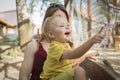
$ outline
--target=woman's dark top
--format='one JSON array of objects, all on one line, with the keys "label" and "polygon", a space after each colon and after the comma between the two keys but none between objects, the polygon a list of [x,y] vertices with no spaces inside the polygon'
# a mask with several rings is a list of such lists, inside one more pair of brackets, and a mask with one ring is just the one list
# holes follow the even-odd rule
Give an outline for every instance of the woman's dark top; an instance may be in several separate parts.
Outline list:
[{"label": "woman's dark top", "polygon": [[44,62],[46,59],[47,54],[45,50],[44,49],[41,44],[40,44],[37,52],[35,53],[34,58],[33,66],[32,70],[31,74],[32,73],[30,80],[42,80],[40,78],[40,74],[43,70],[43,66]]}]

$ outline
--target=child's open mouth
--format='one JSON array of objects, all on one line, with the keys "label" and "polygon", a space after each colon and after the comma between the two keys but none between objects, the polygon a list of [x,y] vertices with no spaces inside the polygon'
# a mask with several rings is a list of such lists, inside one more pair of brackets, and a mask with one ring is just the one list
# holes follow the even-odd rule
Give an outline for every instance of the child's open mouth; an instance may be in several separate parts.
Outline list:
[{"label": "child's open mouth", "polygon": [[66,32],[65,35],[70,35],[70,32]]}]

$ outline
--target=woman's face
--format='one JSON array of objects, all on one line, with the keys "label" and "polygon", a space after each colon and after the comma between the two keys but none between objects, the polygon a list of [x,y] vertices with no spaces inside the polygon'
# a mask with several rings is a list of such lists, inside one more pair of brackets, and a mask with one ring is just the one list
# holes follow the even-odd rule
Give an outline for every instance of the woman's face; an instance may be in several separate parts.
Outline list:
[{"label": "woman's face", "polygon": [[66,14],[62,11],[61,10],[57,10],[53,15],[57,16],[61,16],[67,19],[67,18]]}]

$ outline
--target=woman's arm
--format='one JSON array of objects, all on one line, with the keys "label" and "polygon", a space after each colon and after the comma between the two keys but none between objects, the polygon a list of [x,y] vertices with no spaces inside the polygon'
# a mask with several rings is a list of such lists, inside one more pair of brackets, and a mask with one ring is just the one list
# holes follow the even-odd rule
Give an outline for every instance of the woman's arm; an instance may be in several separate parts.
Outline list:
[{"label": "woman's arm", "polygon": [[100,54],[97,52],[93,52],[95,53],[87,53],[83,55],[83,56],[79,58],[74,60],[72,65],[75,66],[80,64],[81,63],[85,60],[89,58],[90,59],[96,60],[96,57]]},{"label": "woman's arm", "polygon": [[33,41],[29,43],[26,47],[24,58],[23,62],[22,63],[19,76],[19,80],[29,80],[32,69],[33,65],[34,57],[34,55],[37,50],[37,42],[35,41]]}]

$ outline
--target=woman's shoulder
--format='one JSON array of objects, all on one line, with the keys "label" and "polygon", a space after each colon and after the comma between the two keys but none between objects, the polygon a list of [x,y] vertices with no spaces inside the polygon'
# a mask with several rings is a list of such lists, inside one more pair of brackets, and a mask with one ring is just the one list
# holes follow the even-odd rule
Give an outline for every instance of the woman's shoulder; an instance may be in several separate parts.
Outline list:
[{"label": "woman's shoulder", "polygon": [[34,53],[38,50],[38,42],[35,40],[30,40],[32,41],[28,43],[26,47],[27,52],[28,50]]}]

